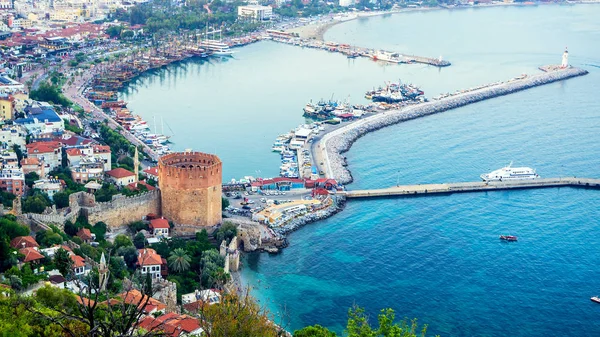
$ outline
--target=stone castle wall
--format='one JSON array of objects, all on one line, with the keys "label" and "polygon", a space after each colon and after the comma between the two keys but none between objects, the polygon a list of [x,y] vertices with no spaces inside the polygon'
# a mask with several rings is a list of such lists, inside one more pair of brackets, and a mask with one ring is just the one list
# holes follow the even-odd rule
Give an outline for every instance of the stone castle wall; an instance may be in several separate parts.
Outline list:
[{"label": "stone castle wall", "polygon": [[153,213],[157,215],[161,215],[160,200],[160,192],[156,190],[143,193],[135,196],[127,197],[120,194],[113,196],[112,200],[108,202],[95,202],[95,196],[84,192],[79,195],[74,197],[81,201],[80,208],[80,214],[86,217],[89,223],[94,224],[101,221],[106,223],[109,228],[118,227],[131,222],[140,220],[149,213]]},{"label": "stone castle wall", "polygon": [[159,185],[161,193],[162,216],[172,220],[177,225],[185,225],[186,232],[189,226],[205,227],[213,226],[221,222],[222,164],[218,156],[196,152],[184,152],[180,153],[174,153],[161,157],[158,164]]}]

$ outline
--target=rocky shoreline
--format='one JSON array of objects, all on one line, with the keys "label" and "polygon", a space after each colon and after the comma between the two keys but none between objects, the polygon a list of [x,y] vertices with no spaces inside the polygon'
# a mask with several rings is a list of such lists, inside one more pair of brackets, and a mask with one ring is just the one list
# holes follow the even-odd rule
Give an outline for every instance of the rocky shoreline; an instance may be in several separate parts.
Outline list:
[{"label": "rocky shoreline", "polygon": [[343,184],[349,184],[354,180],[347,166],[346,158],[342,154],[348,151],[356,140],[370,132],[401,122],[442,112],[492,98],[506,95],[538,86],[579,76],[585,75],[589,72],[583,69],[571,67],[523,78],[486,86],[482,88],[433,101],[396,110],[384,112],[352,123],[331,133],[323,138],[322,143],[325,150],[325,158],[328,177],[334,179]]},{"label": "rocky shoreline", "polygon": [[314,213],[310,213],[303,216],[295,219],[291,221],[287,224],[281,227],[274,229],[275,233],[279,234],[283,236],[300,228],[308,224],[321,220],[328,218],[339,212],[344,209],[345,203],[345,196],[341,195],[333,195],[332,197],[333,201],[332,205],[322,210],[320,210]]}]

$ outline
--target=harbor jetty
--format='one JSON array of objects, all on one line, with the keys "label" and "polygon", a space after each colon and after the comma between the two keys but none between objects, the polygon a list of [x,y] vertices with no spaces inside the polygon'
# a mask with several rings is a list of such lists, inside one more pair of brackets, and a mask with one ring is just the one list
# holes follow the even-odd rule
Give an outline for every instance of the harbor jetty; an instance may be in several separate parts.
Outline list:
[{"label": "harbor jetty", "polygon": [[338,192],[348,198],[373,198],[378,197],[413,196],[439,194],[445,194],[475,192],[483,192],[505,190],[523,189],[563,187],[589,188],[600,189],[600,179],[567,177],[565,178],[540,178],[527,180],[472,182],[433,184],[403,185],[382,189],[358,190]]},{"label": "harbor jetty", "polygon": [[393,110],[371,116],[351,123],[335,130],[323,136],[313,148],[320,153],[315,153],[316,157],[320,158],[319,169],[325,172],[327,178],[332,178],[343,184],[351,183],[353,179],[350,171],[346,168],[347,164],[345,158],[342,154],[348,151],[354,142],[359,138],[368,133],[393,124],[442,112],[492,98],[509,94],[558,81],[588,74],[587,70],[570,66],[534,75],[523,75],[508,81],[494,83],[469,90],[462,91],[425,103],[410,106],[397,110]]},{"label": "harbor jetty", "polygon": [[343,54],[349,58],[364,57],[377,61],[393,64],[411,64],[415,63],[431,65],[438,67],[446,67],[452,64],[448,61],[444,60],[440,57],[436,58],[405,54],[394,51],[388,51],[349,45],[347,44],[332,42],[326,42],[319,40],[309,39],[297,37],[291,33],[273,30],[267,30],[267,34],[269,38],[276,42],[302,47],[325,50],[331,52]]}]

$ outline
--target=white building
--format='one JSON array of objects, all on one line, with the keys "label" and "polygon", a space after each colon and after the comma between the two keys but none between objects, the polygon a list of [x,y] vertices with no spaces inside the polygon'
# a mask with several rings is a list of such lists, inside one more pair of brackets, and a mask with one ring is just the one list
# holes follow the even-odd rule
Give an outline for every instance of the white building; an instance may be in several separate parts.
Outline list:
[{"label": "white building", "polygon": [[47,173],[51,171],[55,168],[62,166],[62,147],[60,143],[56,141],[51,141],[49,142],[37,142],[31,143],[26,145],[27,150],[28,158],[37,158],[39,161],[44,163],[45,172]]},{"label": "white building", "polygon": [[13,93],[18,91],[22,91],[26,88],[25,87],[22,83],[16,81],[6,76],[2,75],[0,75],[0,93]]},{"label": "white building", "polygon": [[51,105],[45,102],[33,102],[32,104],[24,108],[26,118],[19,118],[14,121],[15,124],[24,126],[27,131],[35,136],[40,134],[64,131],[64,120],[56,113]]},{"label": "white building", "polygon": [[210,305],[216,304],[220,302],[221,295],[217,292],[213,290],[208,289],[206,290],[200,290],[202,291],[197,290],[194,292],[186,294],[182,294],[182,304],[192,303],[197,301],[201,301]]},{"label": "white building", "polygon": [[155,250],[150,248],[138,249],[138,267],[143,275],[150,273],[152,278],[161,278],[161,270],[162,260],[161,256],[157,254]]},{"label": "white building", "polygon": [[17,145],[22,148],[26,145],[26,133],[24,129],[20,126],[16,125],[4,125],[0,131],[0,142],[8,144],[9,147],[12,147],[13,145]]},{"label": "white building", "polygon": [[244,6],[238,6],[238,18],[248,18],[254,21],[267,21],[271,19],[272,13],[272,7],[268,6],[254,5],[248,5]]},{"label": "white building", "polygon": [[122,168],[118,168],[105,172],[107,180],[112,181],[115,185],[120,186],[124,186],[128,185],[137,181],[136,177],[134,173]]},{"label": "white building", "polygon": [[53,195],[62,190],[62,183],[57,179],[42,179],[34,182],[33,188],[38,189],[47,194],[50,199],[53,200]]},{"label": "white building", "polygon": [[339,6],[344,7],[348,7],[354,4],[354,1],[352,0],[339,0]]},{"label": "white building", "polygon": [[79,159],[76,164],[70,166],[73,180],[79,183],[86,183],[91,180],[102,180],[104,177],[104,163],[103,159],[96,156],[84,156]]}]

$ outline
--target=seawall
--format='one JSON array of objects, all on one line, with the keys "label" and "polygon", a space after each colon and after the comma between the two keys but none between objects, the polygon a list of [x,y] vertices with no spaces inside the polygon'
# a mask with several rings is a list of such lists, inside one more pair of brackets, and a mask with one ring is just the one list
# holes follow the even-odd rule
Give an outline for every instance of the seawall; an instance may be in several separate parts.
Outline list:
[{"label": "seawall", "polygon": [[348,151],[357,139],[370,132],[401,122],[442,112],[492,98],[510,94],[531,88],[571,78],[588,74],[588,70],[570,67],[569,68],[528,76],[522,79],[514,79],[510,81],[486,86],[482,88],[433,101],[377,114],[349,124],[323,136],[320,142],[320,147],[324,161],[326,176],[334,179],[343,184],[350,184],[353,180],[351,173],[346,167],[346,160],[342,154]]}]

